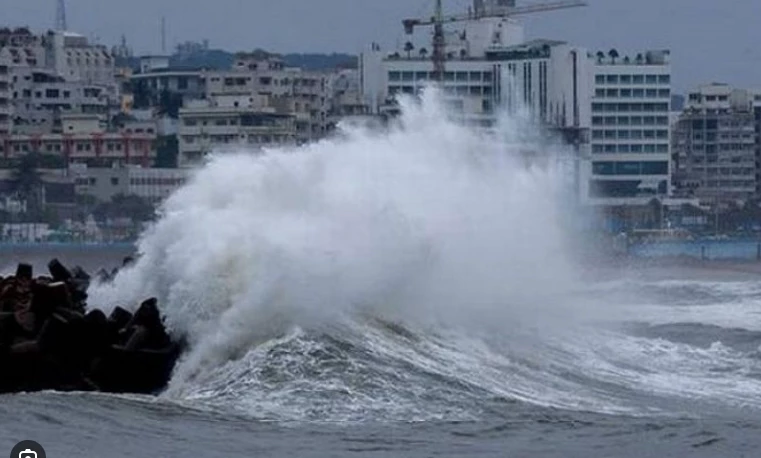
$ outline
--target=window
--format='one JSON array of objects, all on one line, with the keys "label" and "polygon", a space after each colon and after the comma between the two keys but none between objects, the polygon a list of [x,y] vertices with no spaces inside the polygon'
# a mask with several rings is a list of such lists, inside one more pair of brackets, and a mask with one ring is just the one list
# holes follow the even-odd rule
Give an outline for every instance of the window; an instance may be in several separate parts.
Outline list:
[{"label": "window", "polygon": [[629,125],[630,123],[630,118],[625,116],[621,116],[617,118],[617,123],[620,125]]},{"label": "window", "polygon": [[47,89],[45,93],[46,98],[58,98],[60,94],[59,90],[57,89]]},{"label": "window", "polygon": [[627,130],[619,130],[618,133],[618,138],[621,139],[629,139],[630,137],[630,132]]},{"label": "window", "polygon": [[605,75],[596,75],[595,79],[595,83],[598,84],[605,84]]},{"label": "window", "polygon": [[618,97],[618,89],[607,89],[606,92],[606,97],[613,98]]},{"label": "window", "polygon": [[659,75],[658,78],[658,83],[663,84],[670,84],[670,75]]},{"label": "window", "polygon": [[656,89],[647,89],[646,93],[646,97],[649,98],[656,98],[658,95],[658,93]]},{"label": "window", "polygon": [[630,151],[630,145],[626,144],[619,144],[618,147],[618,152],[621,153],[629,153]]},{"label": "window", "polygon": [[630,75],[622,75],[621,74],[620,79],[621,84],[631,84],[632,80],[632,76]]},{"label": "window", "polygon": [[466,72],[465,72],[460,71],[456,72],[456,81],[463,82],[469,81],[468,80],[468,73]]},{"label": "window", "polygon": [[470,81],[472,81],[477,82],[482,80],[482,76],[481,72],[470,72]]},{"label": "window", "polygon": [[416,72],[415,74],[415,78],[417,81],[426,80],[428,75],[428,72]]},{"label": "window", "polygon": [[[406,72],[402,72],[402,80],[405,81],[412,81],[414,78],[414,73],[410,71],[404,71]],[[451,72],[446,72],[449,73]]]},{"label": "window", "polygon": [[112,177],[110,181],[112,186],[118,186],[119,184],[119,178],[117,177]]},{"label": "window", "polygon": [[632,95],[632,90],[630,89],[621,89],[620,92],[620,97],[626,98],[630,98]]},{"label": "window", "polygon": [[592,138],[595,139],[602,139],[603,137],[603,131],[601,130],[593,130],[592,133]]},{"label": "window", "polygon": [[671,97],[670,96],[670,90],[668,89],[662,89],[658,90],[658,97],[665,98]]},{"label": "window", "polygon": [[656,75],[647,75],[646,78],[646,83],[649,84],[657,84],[657,82],[658,80]]},{"label": "window", "polygon": [[642,89],[634,89],[633,92],[633,97],[638,98],[644,98],[644,90]]},{"label": "window", "polygon": [[607,125],[616,125],[616,117],[613,116],[609,116],[604,118],[604,124]]},{"label": "window", "polygon": [[633,76],[632,80],[633,84],[644,84],[644,76],[642,75],[633,75]]},{"label": "window", "polygon": [[605,96],[605,89],[603,89],[599,88],[595,90],[595,97],[601,98]]},{"label": "window", "polygon": [[401,72],[397,71],[392,71],[390,72],[389,73],[389,81],[400,81],[401,79]]},{"label": "window", "polygon": [[668,174],[668,162],[664,161],[648,161],[641,163],[641,171],[642,175],[664,175]]},{"label": "window", "polygon": [[592,125],[594,126],[598,126],[603,124],[603,117],[599,116],[594,116],[592,119]]},{"label": "window", "polygon": [[606,78],[606,83],[609,84],[618,84],[618,75],[607,75]]},{"label": "window", "polygon": [[615,175],[615,162],[609,161],[598,161],[593,163],[593,174],[598,175]]}]

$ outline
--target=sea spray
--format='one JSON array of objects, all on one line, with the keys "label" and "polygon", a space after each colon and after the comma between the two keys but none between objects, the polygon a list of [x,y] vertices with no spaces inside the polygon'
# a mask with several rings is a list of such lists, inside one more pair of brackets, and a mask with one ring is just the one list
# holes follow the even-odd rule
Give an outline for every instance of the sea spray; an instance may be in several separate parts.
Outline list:
[{"label": "sea spray", "polygon": [[556,153],[536,131],[520,132],[510,130],[531,128],[528,121],[505,118],[496,132],[467,127],[446,113],[435,91],[428,91],[420,102],[402,99],[402,115],[383,132],[348,126],[337,137],[301,147],[271,149],[262,154],[235,154],[216,157],[162,206],[160,220],[140,239],[138,264],[121,272],[113,283],[96,288],[91,297],[99,303],[133,303],[137,298],[155,294],[166,307],[169,327],[188,336],[192,348],[176,372],[170,392],[181,395],[224,373],[268,367],[262,361],[276,341],[295,346],[286,336],[305,336],[307,343],[316,335],[370,336],[366,323],[401,323],[401,328],[440,329],[465,326],[475,332],[518,333],[525,327],[532,329],[566,326],[577,311],[568,305],[565,294],[574,287],[572,265],[567,258],[567,238],[559,218],[571,189],[564,189],[565,178],[556,166]]}]

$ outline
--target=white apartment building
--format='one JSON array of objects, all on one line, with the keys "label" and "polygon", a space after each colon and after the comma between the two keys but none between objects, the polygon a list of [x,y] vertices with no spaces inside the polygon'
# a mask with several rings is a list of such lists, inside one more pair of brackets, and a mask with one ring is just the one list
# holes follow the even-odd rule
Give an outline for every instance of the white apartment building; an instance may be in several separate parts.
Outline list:
[{"label": "white apartment building", "polygon": [[[535,122],[559,133],[574,151],[566,158],[573,167],[572,178],[577,189],[582,191],[581,160],[589,155],[588,131],[590,127],[591,111],[590,95],[593,67],[585,49],[559,41],[543,40],[525,41],[521,24],[513,19],[501,17],[489,17],[466,21],[460,30],[447,35],[447,57],[441,88],[452,113],[460,113],[464,122],[476,126],[493,127],[502,111],[523,111],[532,116]],[[363,101],[375,115],[393,110],[395,106],[393,99],[400,94],[414,95],[419,93],[433,82],[436,76],[429,43],[409,52],[385,53],[376,44],[362,54],[360,67]]]},{"label": "white apartment building", "polygon": [[102,86],[108,89],[111,95],[116,95],[115,76],[115,62],[109,50],[104,46],[89,43],[85,36],[67,31],[50,31],[46,37],[47,64],[68,81],[81,81]]},{"label": "white apartment building", "polygon": [[725,84],[712,84],[702,86],[689,93],[687,105],[674,126],[673,137],[674,177],[675,195],[698,198],[706,205],[736,201],[744,201],[755,196],[758,188],[757,165],[757,156],[759,144],[759,124],[754,107],[756,94],[747,90],[737,89]]},{"label": "white apartment building", "polygon": [[266,146],[290,144],[297,142],[296,118],[290,114],[283,114],[270,107],[264,107],[265,96],[218,96],[213,99],[193,102],[180,110],[179,137],[179,155],[178,162],[180,167],[192,167],[202,164],[205,156],[213,152],[221,152],[239,149],[256,150]]},{"label": "white apartment building", "polygon": [[89,168],[83,165],[74,165],[68,171],[70,177],[74,179],[76,194],[93,196],[98,202],[107,202],[117,195],[135,195],[143,198],[154,204],[160,203],[186,183],[191,173],[188,169],[175,169],[147,168],[136,166],[131,166],[104,168]]},{"label": "white apartment building", "polygon": [[656,197],[661,199],[670,195],[670,123],[671,71],[669,51],[649,51],[635,56],[618,56],[618,52],[612,52],[608,55],[601,53],[591,57],[594,62],[593,90],[591,105],[591,169],[585,171],[589,176],[585,192],[590,203],[606,205],[643,204]]}]

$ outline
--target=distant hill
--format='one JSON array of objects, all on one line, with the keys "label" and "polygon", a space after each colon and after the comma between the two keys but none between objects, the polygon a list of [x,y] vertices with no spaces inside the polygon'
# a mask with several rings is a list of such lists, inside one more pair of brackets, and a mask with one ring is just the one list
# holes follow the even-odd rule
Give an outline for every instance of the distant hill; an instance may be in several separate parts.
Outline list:
[{"label": "distant hill", "polygon": [[[280,56],[289,67],[298,67],[308,70],[330,70],[338,68],[358,68],[357,56],[343,53],[322,54],[318,53],[288,53]],[[170,66],[179,69],[198,69],[203,68],[221,70],[231,68],[235,58],[235,54],[222,50],[202,50],[188,54],[175,54],[170,57]],[[139,67],[139,57],[117,59],[117,65],[128,66],[136,71]]]}]

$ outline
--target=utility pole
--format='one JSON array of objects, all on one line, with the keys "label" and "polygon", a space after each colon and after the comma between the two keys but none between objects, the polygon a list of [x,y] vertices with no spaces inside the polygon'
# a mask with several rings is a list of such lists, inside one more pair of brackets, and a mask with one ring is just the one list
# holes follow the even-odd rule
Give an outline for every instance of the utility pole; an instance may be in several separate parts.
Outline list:
[{"label": "utility pole", "polygon": [[166,55],[166,17],[162,15],[161,22],[161,43],[162,55]]}]

